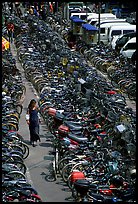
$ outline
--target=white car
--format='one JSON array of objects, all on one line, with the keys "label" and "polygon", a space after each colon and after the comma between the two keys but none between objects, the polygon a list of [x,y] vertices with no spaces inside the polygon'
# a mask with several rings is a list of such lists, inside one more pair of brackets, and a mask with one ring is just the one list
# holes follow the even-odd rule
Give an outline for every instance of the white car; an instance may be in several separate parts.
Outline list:
[{"label": "white car", "polygon": [[136,50],[136,37],[131,38],[122,48],[121,47],[120,54],[121,54],[125,57],[127,58],[131,58],[133,54]]}]

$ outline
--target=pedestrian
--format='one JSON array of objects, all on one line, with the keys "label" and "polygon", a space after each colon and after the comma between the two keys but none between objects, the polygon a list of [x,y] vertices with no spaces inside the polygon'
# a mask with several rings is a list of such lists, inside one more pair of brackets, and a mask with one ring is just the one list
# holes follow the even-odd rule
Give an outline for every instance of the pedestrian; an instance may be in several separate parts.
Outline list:
[{"label": "pedestrian", "polygon": [[53,3],[51,2],[49,2],[49,7],[50,13],[53,13],[54,9],[53,8]]},{"label": "pedestrian", "polygon": [[117,18],[121,18],[121,9],[119,8],[118,7],[115,13],[116,17]]},{"label": "pedestrian", "polygon": [[34,6],[33,13],[35,16],[39,16],[39,12],[38,11]]},{"label": "pedestrian", "polygon": [[14,30],[14,25],[10,20],[7,24],[7,28],[9,40],[9,42],[13,43],[11,42],[13,42]]},{"label": "pedestrian", "polygon": [[26,115],[26,119],[28,126],[29,124],[30,138],[30,145],[31,143],[33,147],[36,146],[37,140],[41,141],[40,140],[39,131],[40,120],[39,109],[37,105],[37,103],[35,99],[32,99],[29,104],[28,107]]},{"label": "pedestrian", "polygon": [[42,20],[44,20],[45,22],[46,18],[46,10],[44,6],[43,5],[41,10],[40,8],[40,14],[42,18]]}]

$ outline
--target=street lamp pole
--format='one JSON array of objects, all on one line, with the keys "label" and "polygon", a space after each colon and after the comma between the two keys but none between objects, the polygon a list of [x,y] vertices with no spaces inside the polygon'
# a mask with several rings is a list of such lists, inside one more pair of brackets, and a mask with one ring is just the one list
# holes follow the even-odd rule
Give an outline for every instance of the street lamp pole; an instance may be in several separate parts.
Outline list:
[{"label": "street lamp pole", "polygon": [[100,21],[101,7],[101,3],[99,1],[98,10],[98,44],[100,44]]}]

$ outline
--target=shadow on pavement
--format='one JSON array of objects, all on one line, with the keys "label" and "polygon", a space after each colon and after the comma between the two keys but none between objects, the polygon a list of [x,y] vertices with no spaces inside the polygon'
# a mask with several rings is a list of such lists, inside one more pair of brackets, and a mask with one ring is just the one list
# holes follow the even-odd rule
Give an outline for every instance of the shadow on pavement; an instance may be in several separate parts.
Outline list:
[{"label": "shadow on pavement", "polygon": [[48,147],[53,147],[51,143],[40,143],[39,146]]},{"label": "shadow on pavement", "polygon": [[23,140],[25,144],[26,143],[27,145],[31,145],[29,140]]}]

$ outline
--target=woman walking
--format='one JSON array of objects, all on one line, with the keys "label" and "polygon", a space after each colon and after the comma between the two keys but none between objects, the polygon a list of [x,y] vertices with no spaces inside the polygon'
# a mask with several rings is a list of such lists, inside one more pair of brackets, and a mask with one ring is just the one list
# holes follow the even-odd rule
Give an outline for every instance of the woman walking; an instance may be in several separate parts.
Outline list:
[{"label": "woman walking", "polygon": [[39,140],[40,142],[39,130],[40,116],[38,110],[38,108],[36,104],[37,104],[35,99],[32,99],[30,102],[30,103],[27,110],[26,119],[28,126],[29,124],[30,138],[30,143],[34,146],[32,147],[36,146],[37,140]]}]

